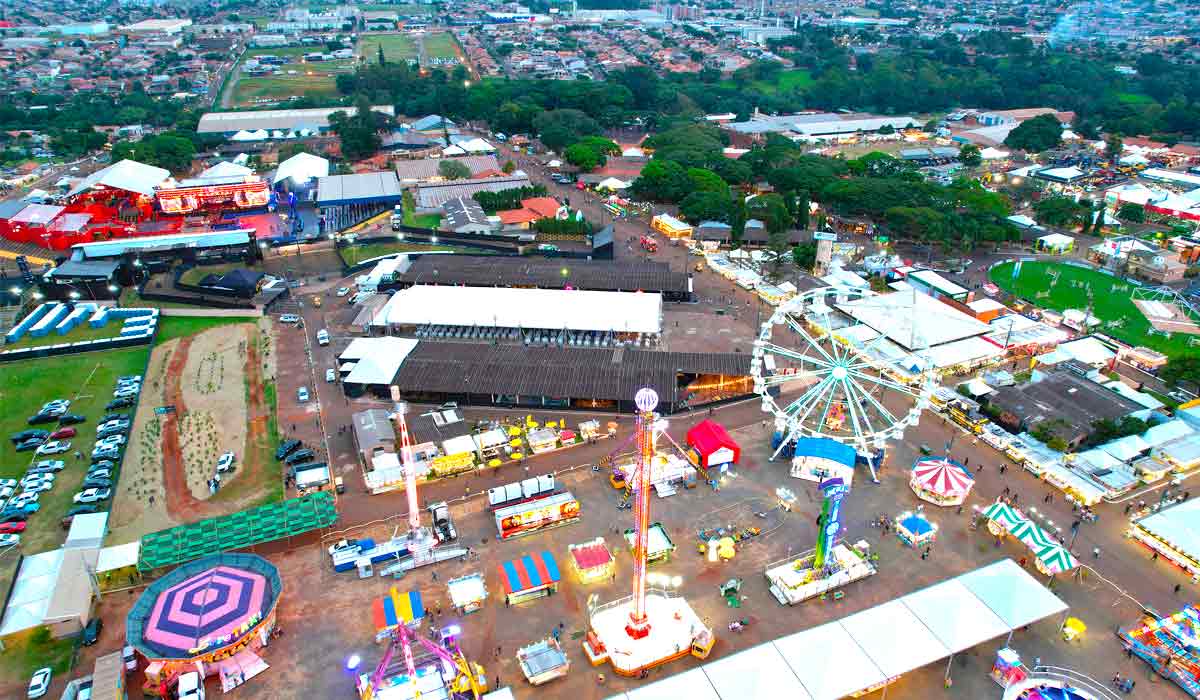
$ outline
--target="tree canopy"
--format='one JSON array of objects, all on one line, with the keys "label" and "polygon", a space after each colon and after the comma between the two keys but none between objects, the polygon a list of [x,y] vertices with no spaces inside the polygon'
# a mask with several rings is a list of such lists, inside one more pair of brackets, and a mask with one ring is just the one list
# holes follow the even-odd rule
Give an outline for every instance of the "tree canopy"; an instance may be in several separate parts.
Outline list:
[{"label": "tree canopy", "polygon": [[1004,144],[1012,148],[1023,150],[1029,152],[1039,152],[1057,147],[1061,144],[1062,128],[1059,119],[1052,114],[1044,114],[1022,122],[1010,132],[1004,140]]}]

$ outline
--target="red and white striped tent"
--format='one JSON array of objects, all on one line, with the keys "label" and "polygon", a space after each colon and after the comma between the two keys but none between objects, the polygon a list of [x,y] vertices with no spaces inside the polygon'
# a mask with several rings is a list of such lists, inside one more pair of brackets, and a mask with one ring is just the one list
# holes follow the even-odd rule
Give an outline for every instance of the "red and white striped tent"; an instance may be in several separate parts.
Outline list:
[{"label": "red and white striped tent", "polygon": [[973,486],[974,478],[964,465],[945,457],[929,457],[917,460],[913,467],[909,485],[920,499],[939,505],[960,505]]}]

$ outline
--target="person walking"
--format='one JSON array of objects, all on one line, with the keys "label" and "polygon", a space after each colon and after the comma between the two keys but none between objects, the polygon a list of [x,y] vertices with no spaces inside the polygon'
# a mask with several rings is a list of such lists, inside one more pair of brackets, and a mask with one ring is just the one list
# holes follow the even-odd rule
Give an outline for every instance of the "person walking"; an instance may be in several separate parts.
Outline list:
[{"label": "person walking", "polygon": [[1182,585],[1177,583],[1174,587],[1174,593],[1179,595]]},{"label": "person walking", "polygon": [[1100,551],[1099,547],[1094,547],[1092,551],[1094,558],[1099,559],[1100,557]]}]

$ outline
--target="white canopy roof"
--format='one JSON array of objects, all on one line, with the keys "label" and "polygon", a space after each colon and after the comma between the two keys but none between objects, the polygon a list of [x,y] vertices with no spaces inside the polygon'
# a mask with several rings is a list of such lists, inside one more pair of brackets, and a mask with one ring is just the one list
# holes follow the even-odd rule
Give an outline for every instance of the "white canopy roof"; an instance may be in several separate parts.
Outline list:
[{"label": "white canopy roof", "polygon": [[126,159],[95,172],[83,179],[69,191],[68,196],[73,196],[99,186],[134,192],[145,195],[152,195],[156,187],[170,177],[170,171],[157,167]]},{"label": "white canopy roof", "polygon": [[97,573],[105,572],[136,565],[140,552],[140,539],[124,544],[107,547],[100,550],[96,568]]},{"label": "white canopy roof", "polygon": [[1071,236],[1059,233],[1052,233],[1039,237],[1037,240],[1047,247],[1054,248],[1064,248],[1073,245],[1075,239]]},{"label": "white canopy roof", "polygon": [[982,335],[991,329],[987,325],[958,310],[931,297],[915,291],[908,291],[868,297],[837,305],[839,309],[861,322],[871,326],[908,350],[919,350],[970,337]]},{"label": "white canopy roof", "polygon": [[1099,446],[1099,448],[1121,461],[1128,461],[1133,459],[1143,452],[1149,450],[1151,446],[1148,444],[1137,435],[1130,435]]},{"label": "white canopy roof", "polygon": [[1170,507],[1136,521],[1136,525],[1169,544],[1175,549],[1193,558],[1200,558],[1200,499],[1192,499]]},{"label": "white canopy roof", "polygon": [[993,159],[1000,159],[1010,157],[1010,152],[1005,151],[992,147],[988,147],[981,149],[980,154],[982,158],[986,160]]},{"label": "white canopy roof", "polygon": [[375,324],[404,325],[436,325],[589,331],[604,331],[657,334],[661,331],[662,302],[660,294],[620,292],[545,289],[468,287],[418,285],[396,292],[376,317]]},{"label": "white canopy roof", "polygon": [[245,176],[253,174],[252,169],[243,165],[228,161],[221,161],[206,169],[197,176],[197,179],[205,179],[231,177]]},{"label": "white canopy roof", "polygon": [[625,189],[631,184],[614,177],[609,177],[598,183],[597,187],[602,189],[621,190]]},{"label": "white canopy roof", "polygon": [[1069,608],[1065,603],[1011,559],[1005,559],[963,575],[957,579],[1011,629],[1015,630],[1037,621],[1065,611]]},{"label": "white canopy roof", "polygon": [[253,131],[240,130],[230,137],[230,141],[236,141],[243,142],[264,140],[269,138],[269,134],[266,130],[261,129]]},{"label": "white canopy roof", "polygon": [[391,384],[405,358],[417,345],[419,341],[411,339],[390,337],[356,338],[340,357],[339,361],[356,360],[354,367],[342,381],[346,383],[370,385]]},{"label": "white canopy roof", "polygon": [[[1009,558],[831,623],[799,632],[631,691],[612,696],[608,700],[739,700],[768,697],[837,700],[883,681],[960,652],[1067,609],[1066,604]],[[1200,507],[1200,500],[1187,503]]]},{"label": "white canopy roof", "polygon": [[63,562],[64,552],[62,548],[23,558],[0,624],[0,636],[4,636],[43,624]]},{"label": "white canopy roof", "polygon": [[295,184],[303,184],[313,179],[327,177],[330,171],[330,164],[328,160],[308,153],[298,153],[279,164],[272,183],[277,183],[286,178],[291,178]]}]

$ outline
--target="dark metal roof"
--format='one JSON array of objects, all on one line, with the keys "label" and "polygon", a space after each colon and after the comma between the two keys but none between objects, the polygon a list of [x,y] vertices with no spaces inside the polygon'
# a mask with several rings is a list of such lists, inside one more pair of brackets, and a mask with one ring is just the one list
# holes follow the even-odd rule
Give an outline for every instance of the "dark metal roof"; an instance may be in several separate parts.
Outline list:
[{"label": "dark metal roof", "polygon": [[531,348],[515,345],[491,345],[475,343],[445,343],[421,341],[401,365],[394,382],[403,392],[459,394],[495,394],[607,400],[630,400],[638,389],[647,386],[656,390],[664,403],[677,403],[678,374],[718,374],[729,376],[747,376],[750,372],[750,356],[745,354],[668,352],[626,349],[580,348]]},{"label": "dark metal roof", "polygon": [[494,256],[428,255],[416,260],[398,280],[403,283],[443,284],[485,287],[531,287],[549,289],[561,289],[568,285],[577,289],[597,291],[644,291],[685,294],[688,289],[686,273],[672,271],[667,263],[644,261],[559,260]]}]

